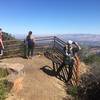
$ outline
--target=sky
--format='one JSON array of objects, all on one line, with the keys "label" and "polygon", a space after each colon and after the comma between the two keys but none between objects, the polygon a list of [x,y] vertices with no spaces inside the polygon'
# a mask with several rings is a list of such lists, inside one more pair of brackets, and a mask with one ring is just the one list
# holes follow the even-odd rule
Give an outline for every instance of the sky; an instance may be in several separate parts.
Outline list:
[{"label": "sky", "polygon": [[38,36],[45,35],[66,34],[68,33],[72,34],[81,33],[100,34],[100,0],[0,0],[0,27],[5,31],[11,33],[16,36],[19,36],[26,35],[28,31],[32,30],[34,35],[40,35]]}]

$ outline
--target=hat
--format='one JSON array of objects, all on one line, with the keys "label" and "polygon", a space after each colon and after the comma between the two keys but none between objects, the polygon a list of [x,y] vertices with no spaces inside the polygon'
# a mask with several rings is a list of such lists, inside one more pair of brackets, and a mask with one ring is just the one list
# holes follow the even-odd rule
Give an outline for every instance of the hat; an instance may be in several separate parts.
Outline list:
[{"label": "hat", "polygon": [[72,40],[68,40],[68,43],[71,44],[74,42]]},{"label": "hat", "polygon": [[32,34],[32,31],[29,31],[30,34]]}]

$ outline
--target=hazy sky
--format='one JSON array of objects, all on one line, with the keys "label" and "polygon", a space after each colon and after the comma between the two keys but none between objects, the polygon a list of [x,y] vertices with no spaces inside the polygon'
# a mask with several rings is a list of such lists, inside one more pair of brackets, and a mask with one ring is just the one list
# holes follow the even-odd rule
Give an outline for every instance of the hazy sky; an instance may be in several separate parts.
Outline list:
[{"label": "hazy sky", "polygon": [[89,33],[100,34],[100,0],[0,0],[0,28],[1,26],[4,30],[5,31],[15,34],[25,34],[30,30],[32,30],[35,35],[46,35],[58,33],[62,34],[69,33]]}]

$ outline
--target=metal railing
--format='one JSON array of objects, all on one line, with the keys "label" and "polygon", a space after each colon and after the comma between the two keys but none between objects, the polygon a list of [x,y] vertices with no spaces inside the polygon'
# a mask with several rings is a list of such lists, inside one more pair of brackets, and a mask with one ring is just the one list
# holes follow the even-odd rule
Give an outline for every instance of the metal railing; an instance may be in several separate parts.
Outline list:
[{"label": "metal railing", "polygon": [[[36,53],[36,54],[40,52],[41,53],[45,54],[45,56],[49,58],[52,61],[53,65],[53,69],[56,73],[57,70],[61,65],[63,61],[64,53],[64,49],[63,49],[66,44],[67,43],[57,37],[53,36],[55,37],[51,36],[47,36],[49,37],[36,37],[35,42],[35,48],[34,53]],[[4,49],[4,54],[3,58],[9,57],[22,56],[24,57],[25,53],[24,48],[25,50],[25,45],[23,40],[6,40],[8,41],[4,41],[5,51]],[[79,76],[78,72],[79,68],[78,68],[79,66],[77,62],[77,60],[75,66],[74,64],[72,79],[71,78],[70,83],[74,84],[73,85],[78,83]],[[59,78],[62,80],[66,81],[68,79],[69,69],[68,71],[68,66],[64,66],[58,77]]]}]

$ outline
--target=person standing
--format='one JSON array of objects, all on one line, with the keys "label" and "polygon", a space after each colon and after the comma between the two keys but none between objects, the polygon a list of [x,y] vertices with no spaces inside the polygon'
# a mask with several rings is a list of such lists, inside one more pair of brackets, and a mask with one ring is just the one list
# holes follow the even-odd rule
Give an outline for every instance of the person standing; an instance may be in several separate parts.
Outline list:
[{"label": "person standing", "polygon": [[73,68],[74,62],[74,58],[72,52],[72,50],[70,49],[72,49],[70,44],[69,43],[66,45],[65,46],[63,49],[64,49],[63,61],[59,68],[57,69],[57,73],[56,74],[58,75],[60,73],[64,66],[68,65],[69,71],[71,74],[71,69]]},{"label": "person standing", "polygon": [[35,44],[35,39],[32,35],[32,31],[29,31],[29,32],[26,38],[27,48],[28,46],[27,50],[28,48],[27,54],[28,52],[27,57],[28,58],[32,58],[33,57],[33,53]]},{"label": "person standing", "polygon": [[81,48],[80,47],[77,42],[75,42],[70,40],[66,43],[68,44],[64,47],[64,52],[65,52],[62,64],[61,65],[57,70],[56,76],[57,75],[58,75],[64,66],[68,65],[68,71],[69,69],[68,73],[68,77],[67,82],[71,79],[73,73],[73,69],[75,62],[76,59],[77,61],[76,57],[77,59],[77,54]]},{"label": "person standing", "polygon": [[79,63],[80,61],[78,59],[78,53],[81,49],[81,48],[78,43],[70,40],[67,42],[68,47],[66,48],[68,48],[68,52],[67,55],[69,55],[69,63],[70,61],[68,69],[69,69],[69,70],[67,82],[71,79],[73,74],[73,69],[75,65],[77,73],[75,74],[77,74],[76,77],[77,77],[76,82],[78,82],[78,78],[79,74],[78,76],[79,72]]},{"label": "person standing", "polygon": [[2,38],[3,39],[2,29],[0,27],[0,56],[4,55],[3,54],[4,47],[3,42]]}]

